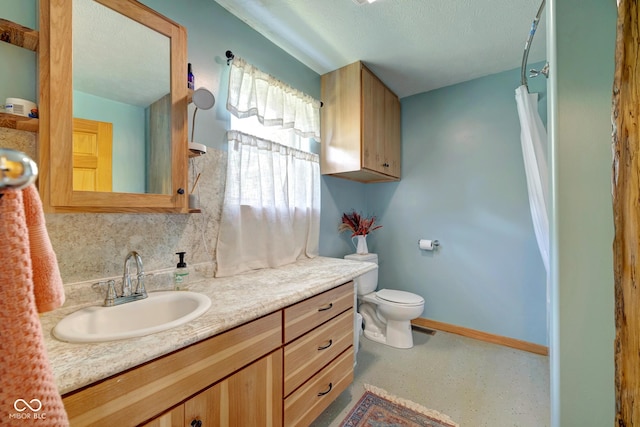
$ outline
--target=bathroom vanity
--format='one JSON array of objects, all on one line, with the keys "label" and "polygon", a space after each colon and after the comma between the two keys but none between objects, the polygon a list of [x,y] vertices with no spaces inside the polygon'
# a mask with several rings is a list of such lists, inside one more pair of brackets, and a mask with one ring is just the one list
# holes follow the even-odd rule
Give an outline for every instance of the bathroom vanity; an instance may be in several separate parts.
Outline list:
[{"label": "bathroom vanity", "polygon": [[354,323],[354,295],[353,278],[373,268],[374,264],[353,262],[329,258],[315,258],[277,269],[264,270],[228,278],[206,280],[192,285],[192,290],[209,295],[213,303],[210,311],[187,325],[145,337],[97,344],[70,344],[55,340],[49,333],[54,323],[74,309],[65,307],[43,316],[43,326],[54,374],[72,425],[221,426],[225,425],[280,426],[308,425],[352,382],[354,359],[353,339]]}]

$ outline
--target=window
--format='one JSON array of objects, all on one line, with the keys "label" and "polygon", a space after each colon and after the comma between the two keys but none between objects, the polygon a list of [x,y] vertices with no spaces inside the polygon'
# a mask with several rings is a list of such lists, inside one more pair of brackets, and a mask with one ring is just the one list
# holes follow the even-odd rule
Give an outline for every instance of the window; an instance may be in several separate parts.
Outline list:
[{"label": "window", "polygon": [[253,67],[237,56],[233,61],[230,77],[227,108],[232,114],[231,125],[233,130],[228,132],[228,154],[226,187],[217,250],[217,262],[216,277],[227,276],[253,269],[275,267],[294,262],[298,259],[317,256],[318,249],[320,212],[320,176],[318,154],[308,153],[310,137],[319,140],[319,102]]}]

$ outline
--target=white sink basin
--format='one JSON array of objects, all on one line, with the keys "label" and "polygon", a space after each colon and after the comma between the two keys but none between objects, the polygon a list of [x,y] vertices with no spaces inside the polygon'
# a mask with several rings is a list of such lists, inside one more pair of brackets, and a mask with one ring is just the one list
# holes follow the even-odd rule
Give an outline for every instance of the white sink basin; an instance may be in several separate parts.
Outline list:
[{"label": "white sink basin", "polygon": [[151,292],[146,299],[131,302],[111,307],[92,306],[81,309],[66,316],[53,329],[54,336],[63,341],[78,343],[101,342],[143,336],[166,330],[186,323],[197,318],[206,312],[211,305],[211,300],[205,295],[188,291],[169,291],[165,292]]}]

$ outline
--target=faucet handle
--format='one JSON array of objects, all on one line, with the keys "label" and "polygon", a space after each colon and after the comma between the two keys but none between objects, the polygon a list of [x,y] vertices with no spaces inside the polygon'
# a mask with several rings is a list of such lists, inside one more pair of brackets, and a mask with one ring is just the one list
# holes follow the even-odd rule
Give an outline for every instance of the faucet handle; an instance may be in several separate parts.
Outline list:
[{"label": "faucet handle", "polygon": [[135,294],[142,295],[145,297],[147,296],[147,293],[145,288],[144,281],[145,274],[146,273],[142,272],[137,275]]},{"label": "faucet handle", "polygon": [[127,274],[123,277],[121,297],[122,296],[130,296],[132,293],[132,283],[131,278],[129,274]]},{"label": "faucet handle", "polygon": [[115,300],[117,296],[115,286],[115,281],[113,280],[108,280],[107,283],[107,292],[106,297],[104,301],[104,306],[113,306],[115,302]]}]

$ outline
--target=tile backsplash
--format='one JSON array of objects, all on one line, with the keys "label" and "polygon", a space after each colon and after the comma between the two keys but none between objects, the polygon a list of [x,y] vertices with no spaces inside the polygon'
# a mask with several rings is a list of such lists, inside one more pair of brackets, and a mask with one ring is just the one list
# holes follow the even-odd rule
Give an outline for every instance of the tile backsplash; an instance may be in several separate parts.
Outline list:
[{"label": "tile backsplash", "polygon": [[[119,277],[123,274],[124,259],[128,252],[134,250],[140,253],[146,273],[174,268],[178,261],[176,252],[185,251],[188,265],[205,276],[212,277],[215,264],[215,254],[226,176],[226,152],[210,148],[206,154],[190,161],[190,185],[193,185],[193,175],[202,172],[196,191],[200,196],[201,213],[187,214],[102,214],[87,213],[77,214],[45,214],[48,233],[57,257],[64,284],[95,281],[102,278]],[[16,149],[24,152],[37,161],[36,143],[38,134],[0,127],[0,147]]]}]

